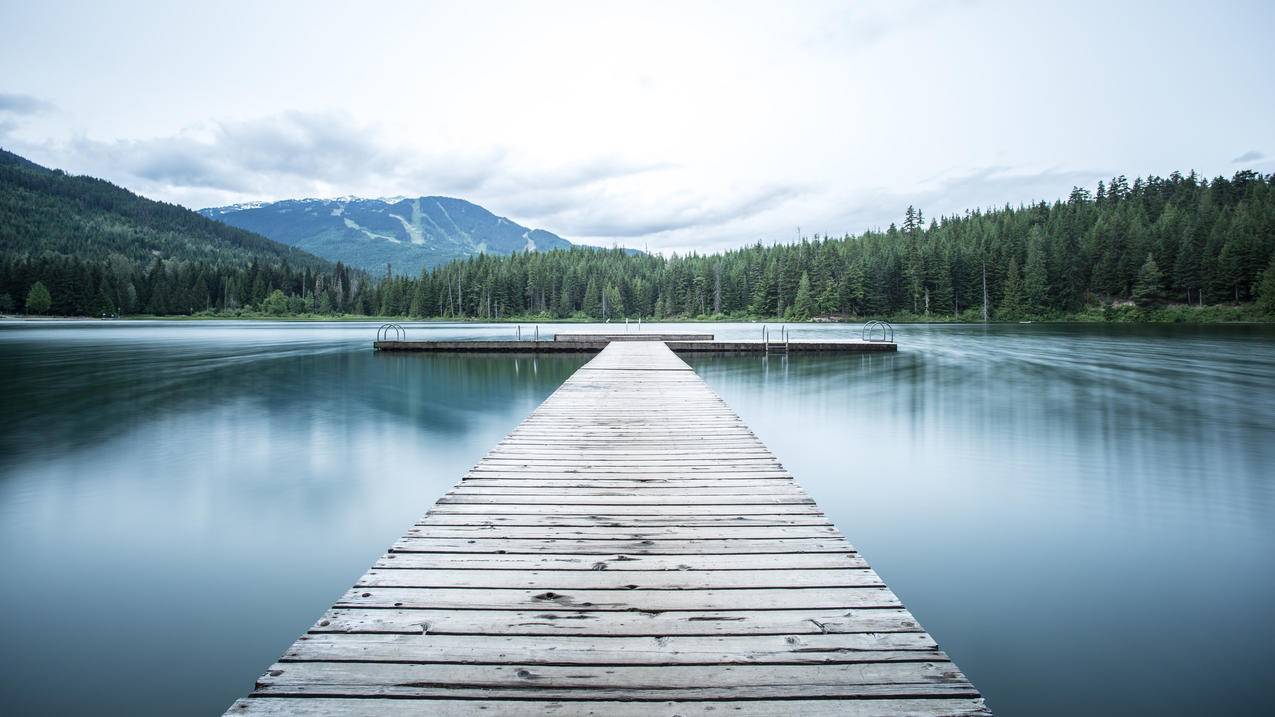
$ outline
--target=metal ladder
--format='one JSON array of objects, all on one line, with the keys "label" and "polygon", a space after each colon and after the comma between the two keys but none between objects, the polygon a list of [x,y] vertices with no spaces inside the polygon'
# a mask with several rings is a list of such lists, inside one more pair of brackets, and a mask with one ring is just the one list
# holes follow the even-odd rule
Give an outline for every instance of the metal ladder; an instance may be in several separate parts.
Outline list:
[{"label": "metal ladder", "polygon": [[780,332],[780,340],[773,342],[770,339],[769,327],[763,324],[762,331],[762,340],[764,347],[765,353],[776,352],[788,353],[789,349],[789,336],[786,330],[786,325],[781,325]]},{"label": "metal ladder", "polygon": [[867,321],[863,327],[861,334],[861,340],[868,342],[894,342],[894,327],[888,322],[880,320]]},{"label": "metal ladder", "polygon": [[376,338],[376,342],[389,341],[404,341],[406,338],[406,331],[400,324],[394,323],[387,323],[380,326],[377,331]]}]

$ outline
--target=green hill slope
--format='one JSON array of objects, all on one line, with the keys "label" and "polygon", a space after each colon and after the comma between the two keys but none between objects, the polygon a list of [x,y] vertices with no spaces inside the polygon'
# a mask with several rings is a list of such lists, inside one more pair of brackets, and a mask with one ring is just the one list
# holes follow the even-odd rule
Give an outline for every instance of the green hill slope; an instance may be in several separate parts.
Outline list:
[{"label": "green hill slope", "polygon": [[0,149],[0,244],[6,254],[21,253],[34,256],[46,252],[76,256],[85,259],[118,254],[133,260],[149,260],[156,258],[240,262],[253,259],[286,261],[297,267],[330,268],[331,263],[307,252],[268,239],[257,234],[208,219],[183,207],[147,199],[106,181],[86,176],[74,176],[37,165],[15,154]]},{"label": "green hill slope", "polygon": [[348,270],[307,252],[207,218],[179,206],[150,200],[103,180],[46,168],[0,149],[0,312],[22,311],[32,287],[38,282],[48,290],[52,301],[44,312],[57,315],[92,315],[104,313],[191,313],[203,310],[258,306],[272,291],[316,307],[324,286],[341,289],[338,296],[329,297],[334,309],[360,309],[360,278]]}]

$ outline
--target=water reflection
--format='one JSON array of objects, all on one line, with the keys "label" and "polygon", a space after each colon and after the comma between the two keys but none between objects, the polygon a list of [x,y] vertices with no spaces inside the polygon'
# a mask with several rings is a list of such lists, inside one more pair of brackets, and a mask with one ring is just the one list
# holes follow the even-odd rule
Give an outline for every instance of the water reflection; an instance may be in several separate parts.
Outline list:
[{"label": "water reflection", "polygon": [[13,714],[216,714],[251,686],[255,677],[439,495],[585,360],[579,356],[374,355],[364,333],[320,328],[266,332],[252,326],[242,331],[201,327],[107,331],[69,327],[0,330],[0,386],[6,399],[0,407],[0,569],[8,577],[0,598],[0,667],[5,673],[0,699]]},{"label": "water reflection", "polygon": [[[1275,331],[1267,327],[1073,327],[1031,326],[898,326],[899,353],[855,356],[695,356],[694,366],[767,442],[1004,714],[1252,714],[1275,700],[1262,665],[1275,631],[1275,575],[1268,556],[1275,534]],[[368,346],[375,324],[98,323],[0,324],[0,569],[7,578],[0,599],[2,702],[19,714],[220,712],[442,492],[583,362],[586,356],[375,355]],[[509,325],[433,324],[408,328],[418,338],[510,338]],[[661,325],[659,330],[708,331],[724,338],[757,338],[759,324]],[[858,326],[801,326],[793,339],[857,337]]]},{"label": "water reflection", "polygon": [[1263,676],[1264,643],[1275,636],[1275,574],[1270,570],[1269,548],[1275,535],[1275,487],[1269,468],[1275,459],[1275,345],[1268,332],[1202,330],[1078,328],[979,329],[905,327],[904,350],[894,355],[843,356],[695,357],[694,366],[775,451],[988,696],[991,705],[1006,714],[1120,714],[1134,709],[1157,714],[1254,713],[1275,698],[1275,689]]}]

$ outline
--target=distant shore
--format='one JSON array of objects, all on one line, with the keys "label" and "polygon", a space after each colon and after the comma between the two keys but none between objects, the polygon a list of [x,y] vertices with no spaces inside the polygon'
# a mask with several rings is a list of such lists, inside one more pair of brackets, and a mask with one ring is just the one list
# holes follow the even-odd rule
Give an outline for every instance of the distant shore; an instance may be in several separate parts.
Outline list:
[{"label": "distant shore", "polygon": [[[818,317],[807,320],[779,317],[724,315],[687,317],[642,318],[642,323],[752,323],[829,325],[862,323],[873,320],[884,320],[894,324],[979,323],[1006,324],[1120,323],[1125,324],[1252,324],[1275,323],[1275,314],[1264,312],[1255,304],[1202,306],[1174,305],[1144,308],[1128,305],[1089,307],[1079,312],[1057,315],[993,318],[985,323],[978,312],[968,311],[958,316],[920,315],[909,314],[859,317]],[[87,320],[120,321],[162,320],[167,321],[233,321],[349,322],[473,323],[478,324],[540,324],[605,323],[602,319],[581,316],[559,317],[539,315],[492,318],[466,317],[428,317],[298,314],[269,314],[258,312],[235,312],[231,313],[201,313],[190,315],[131,315],[107,318],[88,316],[31,316],[0,313],[0,320],[42,322],[82,321]],[[626,319],[611,319],[610,324],[621,325]],[[629,318],[628,323],[637,324],[637,318]]]}]

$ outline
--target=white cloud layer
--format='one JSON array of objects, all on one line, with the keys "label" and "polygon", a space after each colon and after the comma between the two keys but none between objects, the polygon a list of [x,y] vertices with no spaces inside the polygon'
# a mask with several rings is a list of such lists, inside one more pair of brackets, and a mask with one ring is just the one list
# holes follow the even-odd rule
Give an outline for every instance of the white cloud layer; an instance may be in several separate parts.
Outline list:
[{"label": "white cloud layer", "polygon": [[1194,168],[1212,174],[1249,166],[1270,170],[1275,92],[1265,76],[1265,36],[1275,18],[1271,4],[1080,3],[1032,8],[1013,3],[611,3],[221,3],[191,9],[153,1],[91,6],[52,2],[2,6],[8,41],[0,47],[0,144],[46,164],[110,179],[144,194],[193,207],[304,196],[441,194],[464,197],[512,218],[585,243],[703,251],[794,237],[797,231],[841,234],[887,224],[913,203],[932,215],[1059,196],[1115,172],[1134,175]]}]

